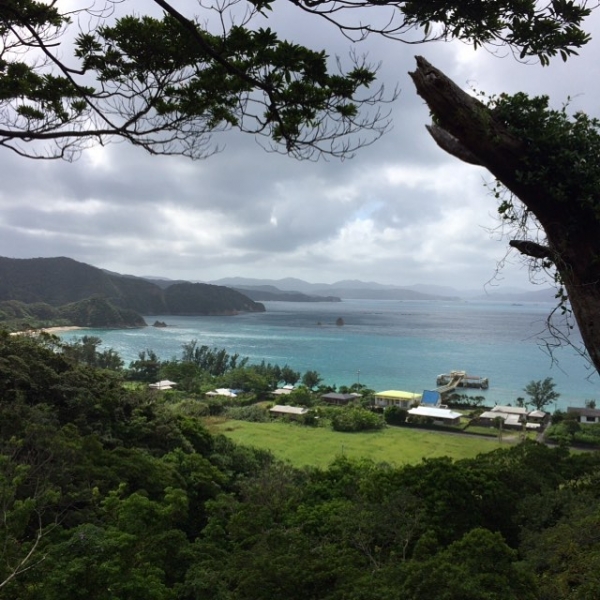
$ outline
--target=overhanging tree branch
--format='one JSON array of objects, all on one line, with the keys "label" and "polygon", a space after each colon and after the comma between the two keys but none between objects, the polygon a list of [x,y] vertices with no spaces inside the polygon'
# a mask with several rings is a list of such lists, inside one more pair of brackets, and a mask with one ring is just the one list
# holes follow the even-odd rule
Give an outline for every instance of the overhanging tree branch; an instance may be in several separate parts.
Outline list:
[{"label": "overhanging tree branch", "polygon": [[[343,69],[325,54],[278,38],[272,30],[249,27],[254,16],[277,7],[272,0],[248,0],[248,8],[240,23],[226,23],[225,15],[239,0],[209,5],[198,4],[199,10],[217,13],[218,35],[199,23],[196,15],[183,13],[166,0],[153,0],[164,12],[163,19],[132,15],[114,19],[113,8],[117,4],[127,7],[127,1],[101,0],[67,13],[60,12],[60,3],[29,0],[8,0],[0,4],[0,145],[29,157],[74,159],[89,145],[122,138],[155,154],[178,154],[201,159],[217,150],[211,135],[233,128],[268,140],[266,147],[300,158],[315,158],[323,154],[343,158],[380,137],[389,128],[389,113],[380,107],[398,97],[396,92],[373,86],[377,69],[354,54],[349,69]],[[544,64],[558,53],[565,59],[590,39],[581,27],[592,8],[578,0],[553,0],[548,6],[532,0],[468,3],[458,0],[404,2],[384,0],[290,0],[297,8],[325,19],[350,39],[361,39],[373,33],[408,43],[458,38],[474,45],[508,46],[522,58],[536,57]],[[74,45],[67,42],[67,36],[87,15],[91,29],[79,33]]]},{"label": "overhanging tree branch", "polygon": [[[382,87],[370,91],[377,70],[355,55],[350,70],[330,74],[327,54],[280,40],[270,29],[246,29],[257,9],[250,10],[240,25],[232,25],[215,36],[162,0],[154,2],[166,11],[163,19],[127,16],[110,22],[106,15],[112,1],[107,0],[93,16],[99,20],[96,27],[79,35],[74,46],[56,46],[73,20],[60,13],[54,3],[33,19],[27,11],[36,5],[30,0],[15,0],[0,11],[0,38],[3,54],[13,61],[0,66],[0,144],[28,157],[75,158],[88,142],[123,138],[155,154],[178,154],[201,159],[213,153],[211,135],[232,128],[271,139],[274,148],[303,159],[325,154],[344,157],[381,136],[389,126],[389,117],[379,106],[396,98],[396,91],[386,96]],[[225,28],[223,15],[233,3],[217,6],[221,25]],[[71,66],[62,58],[71,52],[79,64]],[[92,10],[88,8],[76,12],[76,17]],[[40,148],[39,142],[53,142]]]}]

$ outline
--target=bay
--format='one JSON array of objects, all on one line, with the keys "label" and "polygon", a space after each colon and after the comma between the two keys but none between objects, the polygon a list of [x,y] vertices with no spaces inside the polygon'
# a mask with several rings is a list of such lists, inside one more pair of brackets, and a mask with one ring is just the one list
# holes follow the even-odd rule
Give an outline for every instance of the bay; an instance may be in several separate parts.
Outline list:
[{"label": "bay", "polygon": [[[488,391],[470,390],[470,394],[484,396],[488,405],[514,403],[529,381],[552,377],[561,396],[554,408],[583,405],[586,400],[600,398],[600,377],[572,347],[560,347],[550,355],[545,347],[546,341],[552,341],[546,327],[546,320],[554,305],[544,303],[516,304],[484,301],[478,302],[346,300],[340,303],[307,303],[265,302],[266,312],[224,317],[198,317],[154,316],[146,318],[147,322],[165,321],[169,327],[120,330],[84,330],[64,332],[60,337],[70,342],[85,335],[94,335],[103,339],[103,347],[112,348],[120,354],[127,364],[136,359],[140,351],[151,349],[162,359],[180,358],[183,343],[195,340],[200,344],[248,357],[251,363],[268,362],[281,366],[288,365],[298,371],[317,370],[326,383],[340,386],[359,382],[377,391],[396,389],[420,393],[435,386],[437,375],[452,370],[464,370],[470,375],[490,378],[490,387]],[[581,344],[575,329],[570,334],[574,344]],[[338,318],[343,319],[343,326],[335,325]]]}]

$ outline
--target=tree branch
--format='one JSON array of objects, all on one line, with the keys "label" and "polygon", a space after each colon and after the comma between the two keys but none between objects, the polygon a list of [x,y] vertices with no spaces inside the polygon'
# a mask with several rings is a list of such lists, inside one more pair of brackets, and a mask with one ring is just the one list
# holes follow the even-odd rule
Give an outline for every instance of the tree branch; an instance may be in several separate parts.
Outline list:
[{"label": "tree branch", "polygon": [[464,162],[478,166],[482,166],[478,157],[462,145],[458,139],[439,126],[434,124],[430,124],[425,127],[439,147]]},{"label": "tree branch", "polygon": [[522,254],[538,259],[552,259],[553,255],[551,249],[547,246],[541,245],[528,240],[510,240],[509,245],[517,250]]}]

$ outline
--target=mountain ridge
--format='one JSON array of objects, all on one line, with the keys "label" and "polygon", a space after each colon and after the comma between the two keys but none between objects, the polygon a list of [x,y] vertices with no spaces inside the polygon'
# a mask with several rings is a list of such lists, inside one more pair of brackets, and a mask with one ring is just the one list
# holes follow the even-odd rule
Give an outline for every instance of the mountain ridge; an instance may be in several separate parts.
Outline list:
[{"label": "mountain ridge", "polygon": [[[247,278],[241,277],[230,277],[211,281],[211,283],[239,288],[257,288],[263,286],[271,286],[283,292],[298,292],[324,296],[331,295],[346,299],[433,300],[457,301],[462,300],[528,302],[554,302],[556,291],[552,288],[543,288],[535,291],[509,287],[505,288],[490,286],[486,288],[461,290],[447,286],[440,286],[429,284],[416,284],[404,286],[371,282],[362,282],[358,280],[342,280],[332,284],[312,283],[293,278],[273,279]],[[286,287],[293,284],[294,288]]]},{"label": "mountain ridge", "polygon": [[[34,317],[40,313],[34,305],[46,305],[50,308],[44,311],[61,319],[65,318],[75,325],[88,326],[90,322],[97,326],[114,327],[147,325],[141,315],[165,315],[174,314],[197,315],[232,315],[241,312],[261,312],[265,310],[263,305],[230,288],[211,284],[186,282],[169,285],[166,290],[143,278],[110,272],[66,257],[19,259],[0,257],[0,303],[5,304],[5,310],[0,310],[0,323],[11,320],[11,315],[27,313]],[[59,313],[50,309],[63,308]]]}]

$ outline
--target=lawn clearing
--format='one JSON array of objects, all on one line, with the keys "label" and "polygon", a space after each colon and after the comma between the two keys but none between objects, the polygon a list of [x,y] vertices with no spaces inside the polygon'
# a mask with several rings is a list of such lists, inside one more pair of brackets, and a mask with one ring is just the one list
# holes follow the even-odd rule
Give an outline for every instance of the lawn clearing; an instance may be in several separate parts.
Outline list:
[{"label": "lawn clearing", "polygon": [[308,465],[326,467],[338,456],[343,455],[355,458],[368,458],[378,462],[385,462],[398,466],[417,463],[426,458],[448,456],[454,459],[469,458],[502,447],[510,442],[500,443],[497,438],[487,438],[397,427],[387,427],[381,431],[352,433],[335,432],[328,428],[311,428],[292,423],[273,422],[262,423],[228,420],[220,421],[210,420],[207,424],[212,432],[221,433],[241,444],[269,450],[277,457],[298,466]]}]

